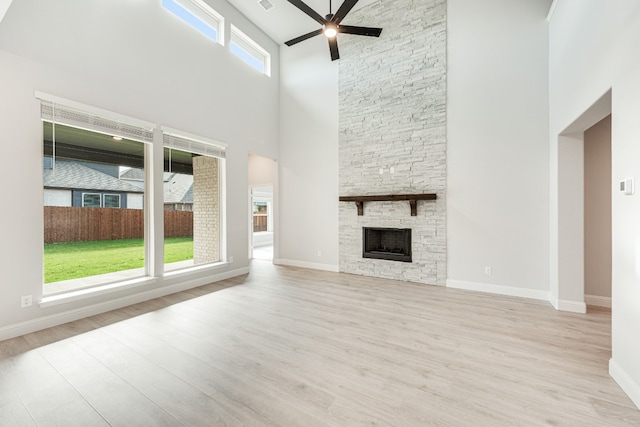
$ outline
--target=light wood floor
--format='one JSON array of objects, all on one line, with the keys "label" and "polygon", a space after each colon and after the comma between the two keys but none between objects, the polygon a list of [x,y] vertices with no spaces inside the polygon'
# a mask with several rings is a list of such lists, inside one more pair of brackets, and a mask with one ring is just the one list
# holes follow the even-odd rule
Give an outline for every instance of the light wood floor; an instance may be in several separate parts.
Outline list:
[{"label": "light wood floor", "polygon": [[251,274],[90,318],[0,343],[0,426],[161,426],[165,425],[210,426],[504,426],[640,426],[640,413],[608,375],[610,352],[610,313],[598,310],[585,315],[558,313],[545,303],[422,285],[292,268],[275,267],[264,261],[253,261]]}]

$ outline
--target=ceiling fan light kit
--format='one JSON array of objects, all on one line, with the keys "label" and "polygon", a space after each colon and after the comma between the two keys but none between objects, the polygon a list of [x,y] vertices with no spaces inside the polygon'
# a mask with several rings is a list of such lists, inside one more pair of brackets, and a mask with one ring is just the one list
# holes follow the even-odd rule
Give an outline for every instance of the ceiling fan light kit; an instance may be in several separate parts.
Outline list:
[{"label": "ceiling fan light kit", "polygon": [[337,35],[337,25],[330,23],[328,23],[323,26],[324,35],[329,38],[334,37]]},{"label": "ceiling fan light kit", "polygon": [[287,1],[323,26],[319,29],[285,42],[288,47],[318,35],[323,34],[327,37],[332,61],[339,59],[339,52],[336,37],[338,33],[350,34],[374,37],[379,37],[382,31],[382,28],[340,25],[340,23],[356,4],[359,0],[345,0],[335,14],[331,14],[331,0],[330,1],[330,13],[324,17],[312,9],[301,0],[289,0]]}]

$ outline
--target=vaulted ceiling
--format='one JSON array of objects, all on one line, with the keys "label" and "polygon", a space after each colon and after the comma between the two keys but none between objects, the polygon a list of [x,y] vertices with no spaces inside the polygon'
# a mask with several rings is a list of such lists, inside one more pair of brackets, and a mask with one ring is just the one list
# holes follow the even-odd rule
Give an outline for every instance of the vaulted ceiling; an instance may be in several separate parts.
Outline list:
[{"label": "vaulted ceiling", "polygon": [[[267,12],[258,0],[226,0],[231,4],[261,29],[277,43],[282,44],[286,41],[305,33],[312,31],[318,27],[316,22],[285,0],[266,0],[274,6]],[[329,5],[332,4],[333,13],[342,5],[342,0],[305,0],[305,3],[321,15],[329,14]],[[1,22],[13,0],[0,0],[0,22]],[[368,6],[376,0],[360,0],[353,10]],[[364,22],[360,25],[373,26],[377,24]],[[342,23],[351,24],[348,16]],[[552,9],[558,0],[553,0]],[[551,0],[542,0],[544,1],[551,2]]]}]

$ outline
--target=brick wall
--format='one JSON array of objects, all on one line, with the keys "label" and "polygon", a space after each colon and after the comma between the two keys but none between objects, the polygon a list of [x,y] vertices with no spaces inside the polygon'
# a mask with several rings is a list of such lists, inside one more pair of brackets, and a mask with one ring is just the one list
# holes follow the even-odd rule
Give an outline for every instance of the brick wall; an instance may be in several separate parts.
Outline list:
[{"label": "brick wall", "polygon": [[194,258],[195,265],[219,261],[220,253],[220,216],[218,159],[211,157],[202,156],[193,158],[194,191],[193,212]]},{"label": "brick wall", "polygon": [[[418,201],[418,217],[410,216],[409,202],[366,202],[363,216],[357,216],[355,203],[341,202],[339,222],[340,244],[340,271],[444,286],[446,278],[446,57],[446,0],[398,0],[394,1],[378,1],[349,15],[349,24],[384,27],[380,39],[340,34],[339,87],[340,125],[339,147],[340,195],[345,196],[387,194],[437,193],[437,201]],[[413,263],[406,263],[362,258],[362,227],[412,228]]]}]

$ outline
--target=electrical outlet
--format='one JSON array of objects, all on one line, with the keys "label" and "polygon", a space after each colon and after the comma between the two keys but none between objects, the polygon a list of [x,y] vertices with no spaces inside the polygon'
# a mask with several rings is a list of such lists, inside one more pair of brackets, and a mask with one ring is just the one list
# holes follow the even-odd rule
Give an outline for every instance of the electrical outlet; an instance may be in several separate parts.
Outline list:
[{"label": "electrical outlet", "polygon": [[484,274],[487,275],[491,275],[492,273],[492,268],[488,266],[485,266],[484,269]]},{"label": "electrical outlet", "polygon": [[322,253],[319,249],[317,252],[317,256],[320,257],[322,256]]},{"label": "electrical outlet", "polygon": [[234,258],[235,257],[231,256],[228,258],[228,262],[230,263],[233,263],[234,262]]},{"label": "electrical outlet", "polygon": [[26,296],[22,296],[21,299],[21,308],[24,308],[32,306],[32,295],[28,295]]},{"label": "electrical outlet", "polygon": [[390,174],[394,174],[395,173],[395,169],[396,168],[392,167],[390,169]]},{"label": "electrical outlet", "polygon": [[379,169],[379,174],[382,175],[384,174],[384,169],[382,168]]}]

